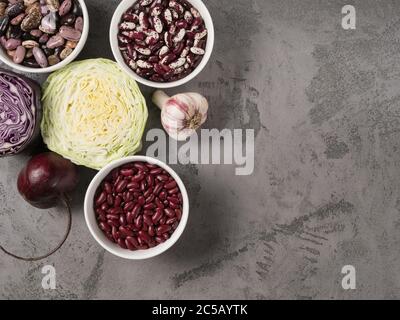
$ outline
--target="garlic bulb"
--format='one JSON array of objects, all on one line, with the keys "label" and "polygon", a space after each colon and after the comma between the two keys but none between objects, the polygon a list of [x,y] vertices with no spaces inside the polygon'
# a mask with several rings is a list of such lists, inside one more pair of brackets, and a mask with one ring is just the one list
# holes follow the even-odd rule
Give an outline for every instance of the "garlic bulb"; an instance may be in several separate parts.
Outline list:
[{"label": "garlic bulb", "polygon": [[208,103],[205,97],[197,93],[188,93],[178,94],[172,97],[170,97],[161,90],[157,90],[153,96],[153,102],[162,110],[161,117],[163,126],[167,133],[173,138],[179,141],[184,141],[196,132],[204,123],[207,119]]}]

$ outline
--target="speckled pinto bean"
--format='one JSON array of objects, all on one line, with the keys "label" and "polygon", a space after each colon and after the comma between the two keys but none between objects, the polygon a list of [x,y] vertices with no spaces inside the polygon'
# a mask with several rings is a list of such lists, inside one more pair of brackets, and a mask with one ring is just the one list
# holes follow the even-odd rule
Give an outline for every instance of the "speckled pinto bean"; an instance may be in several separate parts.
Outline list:
[{"label": "speckled pinto bean", "polygon": [[14,63],[33,68],[45,68],[56,64],[67,58],[73,51],[76,47],[81,37],[84,24],[82,9],[78,0],[0,0],[0,44],[7,53]]},{"label": "speckled pinto bean", "polygon": [[127,65],[141,77],[157,82],[173,82],[188,76],[200,63],[205,53],[208,34],[204,21],[198,11],[188,2],[184,0],[138,0],[132,7],[123,14],[119,27],[119,47]]},{"label": "speckled pinto bean", "polygon": [[114,170],[106,177],[97,190],[93,205],[99,228],[103,231],[107,238],[122,248],[133,251],[138,250],[143,250],[154,247],[168,240],[178,226],[182,216],[182,196],[177,183],[167,171],[155,165],[142,162],[136,162],[127,164]]}]

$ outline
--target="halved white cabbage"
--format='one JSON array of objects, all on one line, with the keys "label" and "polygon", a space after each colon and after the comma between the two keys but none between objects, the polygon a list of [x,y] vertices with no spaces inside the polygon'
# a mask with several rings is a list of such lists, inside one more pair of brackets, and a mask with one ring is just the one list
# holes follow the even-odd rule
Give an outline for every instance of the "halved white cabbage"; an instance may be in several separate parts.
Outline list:
[{"label": "halved white cabbage", "polygon": [[59,154],[77,164],[96,169],[100,169],[112,161],[129,155],[133,155],[141,149],[141,141],[148,117],[148,112],[145,100],[136,82],[120,68],[115,62],[105,59],[92,59],[73,63],[50,75],[44,86],[42,102],[43,106],[43,119],[41,124],[42,136],[49,149]]}]

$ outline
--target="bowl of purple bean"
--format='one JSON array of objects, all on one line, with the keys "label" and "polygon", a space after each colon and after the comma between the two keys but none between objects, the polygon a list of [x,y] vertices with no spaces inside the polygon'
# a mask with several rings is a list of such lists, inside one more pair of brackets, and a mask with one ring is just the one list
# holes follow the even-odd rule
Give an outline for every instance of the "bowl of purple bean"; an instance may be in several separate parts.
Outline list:
[{"label": "bowl of purple bean", "polygon": [[86,222],[91,233],[98,243],[109,252],[120,257],[133,260],[139,260],[154,257],[164,252],[174,245],[180,237],[185,229],[189,214],[189,200],[185,186],[174,170],[164,163],[156,159],[144,156],[131,156],[113,162],[102,169],[94,178],[90,184],[86,193],[84,206]]},{"label": "bowl of purple bean", "polygon": [[85,45],[89,30],[89,15],[84,0],[0,0],[0,60],[10,67],[22,72],[33,73],[49,73],[57,70],[67,65],[77,57]]},{"label": "bowl of purple bean", "polygon": [[211,55],[214,44],[214,30],[212,18],[207,8],[201,0],[123,0],[115,11],[110,28],[110,43],[115,58],[121,67],[139,82],[148,86],[159,88],[170,88],[183,85],[198,75],[206,65]]}]

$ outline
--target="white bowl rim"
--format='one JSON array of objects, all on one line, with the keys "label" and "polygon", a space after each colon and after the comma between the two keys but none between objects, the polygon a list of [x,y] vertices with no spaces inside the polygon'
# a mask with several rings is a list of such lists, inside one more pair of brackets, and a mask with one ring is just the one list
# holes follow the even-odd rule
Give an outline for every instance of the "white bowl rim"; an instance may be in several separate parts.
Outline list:
[{"label": "white bowl rim", "polygon": [[0,48],[0,60],[4,63],[9,67],[24,73],[40,74],[49,73],[53,72],[62,68],[74,61],[83,49],[87,41],[88,36],[89,32],[89,15],[85,0],[78,0],[81,6],[84,20],[84,25],[81,37],[76,48],[73,51],[66,59],[52,66],[44,68],[32,68],[24,66],[23,65],[14,63],[7,55],[4,48]]},{"label": "white bowl rim", "polygon": [[[159,255],[163,253],[173,246],[179,239],[183,233],[187,224],[189,213],[189,200],[187,191],[183,182],[177,173],[167,164],[157,159],[146,156],[129,156],[112,162],[99,171],[92,180],[86,192],[84,203],[84,213],[86,223],[91,234],[100,245],[109,252],[119,257],[132,260],[142,260],[151,258]],[[139,161],[157,165],[166,170],[174,178],[178,185],[182,194],[183,200],[182,218],[177,228],[167,241],[154,247],[145,250],[131,251],[127,249],[120,248],[117,244],[111,242],[98,227],[93,207],[93,200],[98,187],[107,175],[114,169],[131,162],[141,162]]]},{"label": "white bowl rim", "polygon": [[118,27],[123,13],[134,4],[138,0],[122,0],[115,11],[110,24],[110,43],[113,54],[120,67],[133,77],[137,81],[147,86],[162,89],[172,88],[180,86],[190,81],[200,74],[207,64],[212,54],[215,40],[215,34],[213,22],[211,15],[205,4],[204,4],[202,0],[186,0],[189,2],[200,12],[208,31],[208,36],[205,53],[201,62],[189,75],[179,80],[171,82],[155,82],[141,77],[134,72],[125,62],[119,49],[117,37],[118,33]]}]

